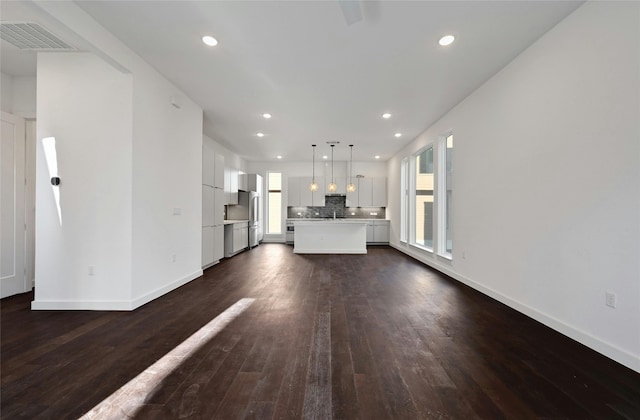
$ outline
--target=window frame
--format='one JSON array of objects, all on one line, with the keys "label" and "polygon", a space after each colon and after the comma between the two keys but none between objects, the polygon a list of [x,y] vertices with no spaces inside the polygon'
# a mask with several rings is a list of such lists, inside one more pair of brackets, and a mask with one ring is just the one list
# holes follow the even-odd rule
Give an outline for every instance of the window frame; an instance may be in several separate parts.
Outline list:
[{"label": "window frame", "polygon": [[409,157],[407,156],[401,160],[401,168],[400,209],[401,207],[400,214],[401,218],[400,223],[400,243],[408,244],[410,220],[410,178],[410,166]]},{"label": "window frame", "polygon": [[[265,234],[276,237],[282,236],[286,233],[283,228],[286,225],[283,222],[282,211],[283,189],[283,173],[280,171],[266,171],[266,187],[265,212],[266,214],[265,218],[266,224]],[[270,232],[271,204],[271,193],[280,193],[280,232]],[[276,173],[280,174],[280,190],[270,190],[270,175]]]},{"label": "window frame", "polygon": [[[444,258],[451,260],[453,259],[453,239],[452,242],[451,251],[447,251],[447,225],[452,226],[452,220],[449,220],[448,211],[447,195],[448,191],[447,178],[447,145],[449,137],[453,137],[453,132],[450,130],[439,137],[438,141],[437,160],[437,166],[436,170],[437,174],[437,187],[436,191],[437,203],[437,213],[436,217],[437,231],[437,255]],[[450,182],[453,184],[453,169]],[[452,195],[451,201],[453,201],[453,187],[451,187]]]},{"label": "window frame", "polygon": [[[411,155],[409,170],[410,171],[409,184],[410,197],[409,214],[410,227],[409,244],[414,247],[432,254],[435,252],[435,248],[437,237],[437,227],[435,224],[437,218],[436,195],[436,181],[435,179],[437,170],[435,166],[437,164],[434,153],[436,153],[436,145],[432,142],[427,144]],[[431,247],[416,241],[417,211],[416,213],[417,195],[416,191],[417,185],[417,158],[427,149],[432,149],[432,162],[434,182],[433,189],[433,216],[432,226],[433,238]]]}]

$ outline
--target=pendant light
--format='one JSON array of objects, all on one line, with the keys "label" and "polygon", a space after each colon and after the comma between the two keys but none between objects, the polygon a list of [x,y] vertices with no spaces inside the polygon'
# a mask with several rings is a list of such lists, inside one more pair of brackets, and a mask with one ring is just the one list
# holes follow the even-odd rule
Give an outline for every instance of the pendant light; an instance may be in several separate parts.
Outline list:
[{"label": "pendant light", "polygon": [[331,183],[329,183],[328,188],[328,192],[333,193],[337,192],[337,186],[334,179],[334,170],[333,172],[334,167],[334,163],[333,152],[335,145],[331,143]]},{"label": "pendant light", "polygon": [[319,187],[319,186],[315,179],[315,150],[316,146],[314,143],[312,146],[313,150],[312,167],[312,181],[309,186],[309,191],[314,192],[318,191]]},{"label": "pendant light", "polygon": [[349,182],[346,187],[346,189],[348,193],[352,193],[356,191],[356,186],[352,181],[352,171],[353,173],[352,166],[352,153],[353,145],[349,145],[350,149],[350,165],[349,178]]}]

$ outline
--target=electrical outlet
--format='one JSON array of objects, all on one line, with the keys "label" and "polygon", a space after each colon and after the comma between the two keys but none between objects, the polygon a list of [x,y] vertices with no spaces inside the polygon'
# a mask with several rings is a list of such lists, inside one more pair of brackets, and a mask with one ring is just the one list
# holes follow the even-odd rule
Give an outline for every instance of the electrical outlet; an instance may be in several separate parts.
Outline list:
[{"label": "electrical outlet", "polygon": [[88,275],[90,276],[94,276],[95,274],[95,267],[93,266],[88,266]]},{"label": "electrical outlet", "polygon": [[607,292],[605,294],[605,302],[606,306],[608,306],[612,308],[615,308],[616,306],[616,297],[615,293]]},{"label": "electrical outlet", "polygon": [[174,255],[173,253],[172,258],[172,262],[175,263],[177,258],[175,253]]}]

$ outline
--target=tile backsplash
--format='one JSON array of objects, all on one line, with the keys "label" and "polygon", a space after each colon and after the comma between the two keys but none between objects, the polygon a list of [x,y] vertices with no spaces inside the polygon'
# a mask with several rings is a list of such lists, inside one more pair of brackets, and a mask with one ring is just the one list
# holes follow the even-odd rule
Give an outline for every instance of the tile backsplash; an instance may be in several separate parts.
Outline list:
[{"label": "tile backsplash", "polygon": [[385,207],[346,207],[346,196],[325,196],[325,206],[301,207],[287,207],[287,218],[332,218],[334,215],[334,210],[336,218],[355,218],[378,219],[386,219]]}]

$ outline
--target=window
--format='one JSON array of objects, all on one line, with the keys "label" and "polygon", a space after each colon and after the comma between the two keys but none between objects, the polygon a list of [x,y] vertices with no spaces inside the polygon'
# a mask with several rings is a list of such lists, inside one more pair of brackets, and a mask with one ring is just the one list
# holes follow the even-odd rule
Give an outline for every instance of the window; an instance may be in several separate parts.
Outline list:
[{"label": "window", "polygon": [[453,166],[452,168],[453,148],[453,134],[450,133],[443,137],[439,143],[438,188],[438,239],[438,254],[451,258],[452,255],[452,193],[453,187],[452,182]]},{"label": "window", "polygon": [[404,158],[401,163],[401,187],[400,198],[401,212],[400,216],[401,220],[400,237],[400,241],[406,243],[408,234],[409,208],[409,158]]},{"label": "window", "polygon": [[414,244],[428,249],[433,251],[434,229],[434,173],[433,146],[429,146],[418,153],[415,157],[415,186],[414,229],[413,234]]},{"label": "window", "polygon": [[282,174],[278,172],[267,172],[267,179],[268,201],[268,219],[267,233],[272,234],[282,234]]}]

